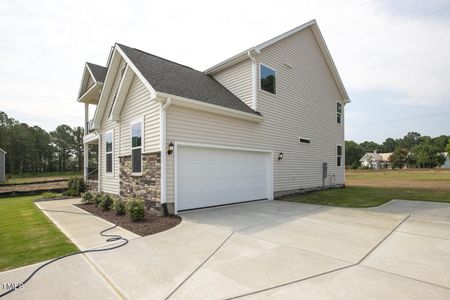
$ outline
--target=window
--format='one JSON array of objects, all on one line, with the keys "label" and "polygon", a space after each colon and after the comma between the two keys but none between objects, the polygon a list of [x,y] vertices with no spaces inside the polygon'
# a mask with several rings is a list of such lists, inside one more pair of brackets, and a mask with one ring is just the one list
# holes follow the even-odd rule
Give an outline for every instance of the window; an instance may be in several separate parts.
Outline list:
[{"label": "window", "polygon": [[260,89],[268,92],[274,94],[276,94],[276,71],[262,64],[260,64]]},{"label": "window", "polygon": [[142,169],[142,143],[143,145],[142,134],[143,130],[142,129],[142,121],[137,121],[139,122],[131,123],[131,153],[132,169],[132,173],[138,174],[141,173]]},{"label": "window", "polygon": [[342,164],[342,146],[338,145],[337,146],[337,165],[339,168]]},{"label": "window", "polygon": [[110,131],[105,134],[105,142],[106,162],[106,173],[112,173],[113,167],[113,135],[112,131]]},{"label": "window", "polygon": [[304,138],[300,137],[299,139],[300,143],[309,144],[311,143],[311,140],[309,139]]},{"label": "window", "polygon": [[337,123],[340,124],[341,124],[342,118],[342,105],[341,103],[337,103]]}]

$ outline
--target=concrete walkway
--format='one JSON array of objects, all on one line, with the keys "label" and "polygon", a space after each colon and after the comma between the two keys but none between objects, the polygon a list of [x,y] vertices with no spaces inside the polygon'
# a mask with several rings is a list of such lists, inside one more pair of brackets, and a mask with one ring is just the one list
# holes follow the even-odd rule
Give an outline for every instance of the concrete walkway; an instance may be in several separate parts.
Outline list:
[{"label": "concrete walkway", "polygon": [[[118,233],[132,240],[127,246],[108,252],[92,253],[60,261],[50,268],[42,270],[23,290],[13,293],[10,298],[59,299],[63,293],[65,299],[101,299],[105,298],[140,299],[181,299],[272,298],[333,299],[450,299],[450,204],[394,200],[383,206],[371,209],[350,209],[272,201],[259,202],[195,211],[182,214],[183,222],[171,230],[143,238],[119,228]],[[85,249],[104,245],[104,239],[97,234],[111,225],[107,222],[85,213],[74,207],[71,200],[38,203],[47,215],[81,248]],[[33,266],[1,273],[0,282],[20,282]],[[70,215],[62,211],[78,212]]]}]

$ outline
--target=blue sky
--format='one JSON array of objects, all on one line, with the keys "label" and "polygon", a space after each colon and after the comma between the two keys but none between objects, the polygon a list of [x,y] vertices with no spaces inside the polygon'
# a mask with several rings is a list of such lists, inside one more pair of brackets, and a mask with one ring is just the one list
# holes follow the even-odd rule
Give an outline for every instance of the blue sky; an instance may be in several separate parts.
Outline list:
[{"label": "blue sky", "polygon": [[60,124],[81,125],[83,121],[83,106],[76,102],[84,61],[105,64],[110,47],[117,41],[202,70],[239,52],[313,19],[317,20],[352,101],[346,108],[346,138],[358,141],[371,140],[380,142],[389,137],[401,137],[409,131],[416,131],[428,135],[450,134],[450,32],[450,1],[374,1],[364,0],[342,1],[328,0],[230,1],[156,1],[136,0],[128,3],[124,1],[48,1],[12,1],[0,0],[0,109],[16,119],[51,130]]}]

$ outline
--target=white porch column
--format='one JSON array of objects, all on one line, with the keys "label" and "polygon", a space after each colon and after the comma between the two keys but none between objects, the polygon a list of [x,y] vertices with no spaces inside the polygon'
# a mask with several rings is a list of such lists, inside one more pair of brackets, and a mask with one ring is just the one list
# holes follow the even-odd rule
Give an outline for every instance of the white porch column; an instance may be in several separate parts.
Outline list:
[{"label": "white porch column", "polygon": [[[89,169],[88,168],[89,157],[88,152],[88,144],[84,143],[84,169],[83,167],[84,173],[84,181],[86,182],[88,178]],[[88,129],[89,115],[89,104],[87,103],[85,103],[85,117],[84,132],[84,136],[86,136],[89,132],[88,133],[89,127]]]}]

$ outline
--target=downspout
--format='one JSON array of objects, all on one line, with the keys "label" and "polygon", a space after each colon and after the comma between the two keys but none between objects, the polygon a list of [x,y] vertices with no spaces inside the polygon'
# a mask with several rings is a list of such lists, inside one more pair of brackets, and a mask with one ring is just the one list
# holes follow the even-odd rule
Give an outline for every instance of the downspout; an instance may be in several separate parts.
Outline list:
[{"label": "downspout", "polygon": [[257,108],[257,63],[255,58],[253,55],[251,50],[250,49],[247,53],[247,54],[250,59],[252,63],[252,99],[253,107],[252,107],[256,112]]},{"label": "downspout", "polygon": [[171,99],[169,96],[164,103],[164,105],[161,101],[160,112],[160,136],[161,158],[161,180],[160,178],[161,184],[161,204],[163,211],[164,216],[168,215],[167,201],[166,196],[166,173],[167,175],[166,157],[167,153],[166,152],[166,111],[171,103]]}]

